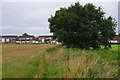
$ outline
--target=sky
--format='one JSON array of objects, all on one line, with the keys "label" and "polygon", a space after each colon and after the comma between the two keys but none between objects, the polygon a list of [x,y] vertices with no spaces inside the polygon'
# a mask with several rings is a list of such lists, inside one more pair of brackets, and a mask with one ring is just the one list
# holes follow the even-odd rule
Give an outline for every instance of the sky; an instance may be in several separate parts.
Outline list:
[{"label": "sky", "polygon": [[[53,33],[50,33],[48,19],[50,16],[55,14],[55,11],[60,9],[60,7],[66,7],[70,6],[70,5],[75,3],[76,1],[62,2],[58,1],[59,2],[54,1],[50,2],[51,1],[34,1],[36,2],[29,0],[32,2],[26,1],[28,0],[22,1],[23,0],[16,2],[18,1],[10,0],[5,0],[1,2],[2,6],[0,6],[0,14],[2,18],[0,21],[0,24],[2,24],[0,28],[0,33],[3,35],[11,34],[12,35],[20,35],[26,32],[26,33],[37,36],[42,35],[48,35]],[[118,21],[118,2],[110,2],[112,1],[106,2],[97,2],[91,1],[96,7],[101,6],[101,7],[106,14],[105,15],[106,17],[111,16],[116,19],[117,23]],[[86,2],[78,1],[81,2],[79,3],[83,5],[87,3],[89,2]],[[115,30],[118,32],[118,29]]]}]

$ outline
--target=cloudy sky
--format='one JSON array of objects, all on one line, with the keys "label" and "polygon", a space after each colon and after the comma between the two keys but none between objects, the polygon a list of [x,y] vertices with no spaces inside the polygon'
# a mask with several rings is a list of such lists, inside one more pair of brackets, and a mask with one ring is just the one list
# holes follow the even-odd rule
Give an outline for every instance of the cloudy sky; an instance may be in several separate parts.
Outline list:
[{"label": "cloudy sky", "polygon": [[[43,2],[13,2],[3,1],[2,4],[2,10],[0,9],[2,12],[2,35],[11,34],[20,35],[26,32],[26,33],[33,34],[36,36],[44,34],[51,34],[49,28],[48,17],[49,19],[50,15],[54,15],[56,10],[57,10],[61,7],[65,7],[70,6],[70,5],[75,3],[74,1],[70,2],[47,2],[49,1]],[[101,6],[103,10],[106,14],[105,16],[107,17],[111,15],[113,17],[118,21],[118,2],[90,2],[97,6]],[[79,2],[82,4],[88,3],[86,2]]]}]

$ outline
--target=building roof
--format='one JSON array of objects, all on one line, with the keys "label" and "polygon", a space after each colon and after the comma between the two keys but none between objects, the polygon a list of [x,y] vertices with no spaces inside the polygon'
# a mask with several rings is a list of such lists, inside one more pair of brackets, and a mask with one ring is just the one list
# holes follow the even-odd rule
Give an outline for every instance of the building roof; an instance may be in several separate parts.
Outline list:
[{"label": "building roof", "polygon": [[3,35],[5,36],[0,36],[0,37],[5,38],[14,38],[19,36],[13,35]]},{"label": "building roof", "polygon": [[21,38],[27,38],[25,37],[29,38],[31,37],[34,38],[36,37],[33,35],[28,35],[27,33],[23,33],[25,34],[21,34],[23,35],[18,37]]},{"label": "building roof", "polygon": [[114,40],[116,40],[120,42],[120,35],[116,35],[113,39]]},{"label": "building roof", "polygon": [[30,37],[35,38],[35,36],[31,35],[27,35],[29,36],[19,36],[19,38],[21,38]]},{"label": "building roof", "polygon": [[53,37],[53,35],[39,35],[41,36],[37,36],[40,37]]}]

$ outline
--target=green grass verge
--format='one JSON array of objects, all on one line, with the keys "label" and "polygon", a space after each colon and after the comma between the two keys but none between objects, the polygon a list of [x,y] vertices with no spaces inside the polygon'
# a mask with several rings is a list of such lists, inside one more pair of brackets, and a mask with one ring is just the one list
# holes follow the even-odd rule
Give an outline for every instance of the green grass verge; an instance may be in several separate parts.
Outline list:
[{"label": "green grass verge", "polygon": [[31,59],[29,58],[31,57],[24,57],[16,60],[9,63],[3,64],[2,70],[3,72],[2,73],[2,77],[5,78],[34,78],[35,77],[35,73],[38,69],[38,67],[40,63],[39,56],[35,55],[35,57]]},{"label": "green grass verge", "polygon": [[118,71],[118,45],[112,45],[112,49],[108,50],[100,49],[102,50],[83,50],[75,48],[66,48],[59,45],[56,46],[51,48],[50,48],[45,51],[44,51],[41,53],[35,54],[34,57],[29,56],[25,56],[19,59],[17,59],[9,63],[3,64],[3,73],[2,77],[5,78],[119,78]]},{"label": "green grass verge", "polygon": [[[112,45],[112,49],[108,50],[103,49],[99,50],[83,50],[75,48],[65,48],[61,46],[57,46],[53,48],[48,49],[44,58],[46,60],[45,63],[45,72],[42,76],[42,78],[62,78],[60,77],[69,78],[119,78],[118,71],[118,51],[117,46],[119,45]],[[58,58],[56,54],[60,55],[59,56]],[[51,59],[48,59],[48,55],[49,57]],[[62,52],[59,51],[63,50],[62,51]],[[62,55],[59,54],[63,53],[62,54]]]}]

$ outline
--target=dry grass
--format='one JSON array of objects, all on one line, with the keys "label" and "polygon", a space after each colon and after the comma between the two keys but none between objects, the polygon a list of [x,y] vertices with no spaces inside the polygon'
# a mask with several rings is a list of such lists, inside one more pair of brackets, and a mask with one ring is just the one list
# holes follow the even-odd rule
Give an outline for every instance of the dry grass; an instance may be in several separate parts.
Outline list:
[{"label": "dry grass", "polygon": [[[52,48],[49,50],[44,54],[44,58],[40,58],[45,60],[41,63],[44,64],[44,68],[41,68],[38,70],[39,74],[35,74],[41,77],[48,78],[79,78],[109,78],[118,77],[118,64],[117,57],[112,59],[111,56],[114,57],[118,53],[111,51],[106,51],[102,50],[98,51],[93,51],[74,49],[68,49],[61,47],[60,46],[58,50],[56,46],[56,48]],[[41,74],[42,69],[44,69],[44,70]]]},{"label": "dry grass", "polygon": [[45,45],[28,44],[3,44],[2,47],[2,62],[3,64],[12,60],[20,58],[24,56],[30,56],[31,54],[31,57],[35,55],[33,54],[36,54],[44,50],[53,46],[53,45],[48,44],[50,45],[43,44]]},{"label": "dry grass", "polygon": [[[3,60],[7,60],[5,61],[3,61],[3,67],[4,67],[3,71],[4,75],[3,77],[7,78],[12,77],[16,77],[16,78],[20,77],[25,78],[62,78],[109,78],[118,77],[118,70],[117,51],[107,50],[91,51],[93,50],[83,50],[71,48],[65,48],[61,46],[52,45],[48,44],[41,45],[27,44],[20,44],[22,45],[15,44],[17,45],[9,44],[4,44],[2,48],[3,48]],[[6,58],[9,57],[8,59]],[[13,47],[14,45],[14,49]],[[14,72],[11,72],[12,71]],[[12,74],[9,74],[10,73]]]},{"label": "dry grass", "polygon": [[47,44],[41,44],[43,45],[39,44],[40,45],[32,44],[3,44],[2,47],[2,68],[3,66],[2,71],[3,69],[2,76],[4,78],[30,78],[34,77],[34,75],[38,69],[38,67],[40,63],[40,57],[39,55],[47,49],[54,46],[55,45]]}]

